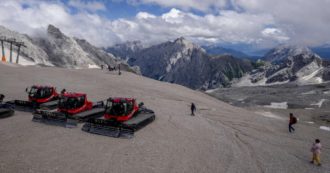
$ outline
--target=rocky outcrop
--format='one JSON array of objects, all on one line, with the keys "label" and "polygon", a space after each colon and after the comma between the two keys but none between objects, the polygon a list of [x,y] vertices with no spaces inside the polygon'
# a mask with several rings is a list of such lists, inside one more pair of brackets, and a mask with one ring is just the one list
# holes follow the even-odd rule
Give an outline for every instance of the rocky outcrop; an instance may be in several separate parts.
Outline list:
[{"label": "rocky outcrop", "polygon": [[[249,75],[249,79],[252,84],[260,85],[273,84],[293,82],[300,84],[304,84],[321,83],[328,80],[326,73],[326,68],[323,61],[318,55],[314,53],[309,49],[305,47],[293,46],[287,46],[283,45],[273,49],[266,54],[263,59],[265,65],[260,67],[256,70],[252,71]],[[243,81],[249,85],[247,81]]]},{"label": "rocky outcrop", "polygon": [[[101,65],[109,65],[113,67],[117,66],[120,64],[123,70],[132,72],[140,74],[139,67],[132,67],[128,65],[125,61],[118,59],[112,54],[107,52],[100,48],[94,46],[87,41],[82,39],[69,37],[62,33],[59,29],[52,25],[48,25],[47,32],[46,36],[30,38],[29,36],[25,35],[12,31],[0,26],[0,36],[6,36],[4,37],[15,39],[19,41],[23,41],[26,47],[22,47],[20,54],[23,61],[28,62],[27,64],[34,65],[39,64],[37,65],[55,66],[67,68],[84,68],[97,67]],[[9,45],[5,45],[8,49]]]},{"label": "rocky outcrop", "polygon": [[[20,33],[13,31],[10,30],[2,26],[0,26],[0,37],[5,37],[8,39],[14,39],[17,41],[24,42],[24,43],[26,47],[21,47],[20,52],[20,56],[21,60],[24,60],[29,61],[34,64],[36,64],[53,65],[49,58],[48,54],[41,48],[36,44],[34,43],[32,38],[24,34],[20,34]],[[4,47],[5,47],[8,52],[10,48],[10,47],[9,43],[4,43]],[[16,53],[17,49],[14,45],[13,51]],[[15,59],[16,61],[16,56]]]}]

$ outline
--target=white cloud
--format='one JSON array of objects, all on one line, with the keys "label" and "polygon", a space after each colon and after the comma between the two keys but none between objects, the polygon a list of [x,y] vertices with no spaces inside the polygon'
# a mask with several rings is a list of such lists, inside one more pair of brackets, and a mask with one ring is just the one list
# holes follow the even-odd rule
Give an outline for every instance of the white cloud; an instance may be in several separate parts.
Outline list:
[{"label": "white cloud", "polygon": [[330,6],[330,0],[315,0],[311,1],[297,0],[278,0],[275,2],[271,0],[233,0],[233,4],[235,4],[235,7],[241,8],[245,11],[251,13],[258,14],[269,14],[273,16],[275,20],[276,25],[281,28],[282,32],[286,33],[290,38],[290,42],[294,44],[316,45],[325,43],[330,40],[329,27],[330,29],[330,10],[328,9]]},{"label": "white cloud", "polygon": [[[292,43],[321,44],[330,41],[330,35],[328,30],[330,27],[330,10],[326,10],[330,5],[330,1],[324,0],[307,1],[297,0],[288,1],[280,0],[276,2],[264,0],[222,0],[218,1],[212,0],[201,1],[197,0],[184,0],[180,1],[168,0],[130,0],[130,2],[139,3],[156,3],[167,7],[176,6],[167,12],[159,15],[155,15],[150,13],[141,11],[135,17],[127,19],[120,19],[110,20],[95,13],[95,10],[104,10],[105,6],[99,2],[75,1],[69,1],[68,5],[80,9],[74,14],[70,13],[70,8],[65,4],[58,1],[17,1],[5,1],[0,4],[0,24],[13,30],[28,34],[45,33],[48,24],[52,24],[58,27],[66,34],[85,39],[98,46],[109,46],[119,42],[130,40],[140,40],[148,44],[153,44],[174,39],[183,36],[198,42],[225,43],[248,43],[266,46],[272,46],[279,43]],[[202,16],[189,12],[189,9],[197,9],[205,11],[206,14]],[[208,13],[216,9],[217,13]],[[231,9],[226,7],[231,4]],[[21,4],[27,4],[26,8]]]},{"label": "white cloud", "polygon": [[167,7],[176,7],[186,9],[186,10],[191,9],[197,9],[203,11],[209,11],[213,9],[217,9],[226,7],[228,5],[229,1],[230,0],[126,0],[130,3],[135,4],[156,4]]},{"label": "white cloud", "polygon": [[[117,35],[111,31],[111,23],[113,22],[94,14],[83,11],[79,12],[76,14],[71,14],[65,4],[44,1],[37,3],[34,1],[23,2],[17,1],[5,1],[0,4],[0,24],[10,29],[23,33],[35,36],[45,35],[48,24],[52,24],[60,28],[64,33],[68,35],[86,39],[97,46],[105,46],[120,41]],[[28,5],[23,8],[22,4]]]},{"label": "white cloud", "polygon": [[100,2],[92,1],[88,1],[74,0],[70,0],[68,3],[69,6],[76,8],[80,10],[84,10],[93,12],[98,11],[102,11],[106,10],[106,8],[104,4]]},{"label": "white cloud", "polygon": [[156,18],[156,16],[148,13],[146,12],[140,12],[135,16],[139,19],[145,19]]},{"label": "white cloud", "polygon": [[[328,9],[330,6],[330,0],[315,0],[311,1],[305,0],[278,0],[275,2],[272,0],[198,0],[180,0],[182,1],[174,0],[127,0],[127,1],[139,4],[157,4],[166,7],[176,7],[180,9],[188,10],[193,9],[202,11],[206,13],[211,12],[216,13],[223,10],[230,10],[249,15],[253,14],[257,16],[262,15],[272,16],[274,27],[278,29],[284,37],[272,37],[279,41],[287,41],[290,43],[294,44],[317,45],[329,42],[330,38],[329,30],[330,26],[330,10]],[[270,39],[269,35],[265,37]],[[269,26],[265,26],[266,29]]]},{"label": "white cloud", "polygon": [[289,36],[288,38],[280,29],[274,28],[266,28],[262,31],[262,35],[265,37],[271,38],[275,40],[278,40],[280,42],[284,42],[288,40],[289,40]]}]

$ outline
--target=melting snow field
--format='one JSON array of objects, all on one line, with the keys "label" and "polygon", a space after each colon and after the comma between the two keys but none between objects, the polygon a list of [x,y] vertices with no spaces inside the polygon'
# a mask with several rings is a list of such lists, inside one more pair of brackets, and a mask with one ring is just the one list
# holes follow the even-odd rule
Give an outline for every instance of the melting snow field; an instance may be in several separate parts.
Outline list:
[{"label": "melting snow field", "polygon": [[265,105],[264,107],[276,109],[287,109],[288,107],[288,106],[287,102],[271,102],[271,104],[269,105]]},{"label": "melting snow field", "polygon": [[97,65],[93,64],[88,64],[88,68],[91,69],[99,69],[101,68]]},{"label": "melting snow field", "polygon": [[317,107],[321,108],[323,104],[327,99],[321,99],[318,103],[310,104],[313,106],[319,106]]},{"label": "melting snow field", "polygon": [[219,89],[217,87],[216,89],[212,89],[204,91],[207,93],[212,93],[216,91],[217,90]]},{"label": "melting snow field", "polygon": [[265,117],[276,119],[280,120],[284,120],[284,118],[274,114],[270,112],[256,112],[256,113]]},{"label": "melting snow field", "polygon": [[301,94],[304,95],[316,94],[316,91],[309,91],[307,92]]},{"label": "melting snow field", "polygon": [[320,129],[328,131],[330,131],[330,127],[324,126],[320,126]]}]

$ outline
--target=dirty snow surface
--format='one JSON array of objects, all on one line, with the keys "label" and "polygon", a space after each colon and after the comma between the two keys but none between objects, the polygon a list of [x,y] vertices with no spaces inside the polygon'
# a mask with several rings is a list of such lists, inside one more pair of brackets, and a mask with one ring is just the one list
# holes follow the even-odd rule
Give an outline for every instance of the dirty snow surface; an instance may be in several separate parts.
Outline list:
[{"label": "dirty snow surface", "polygon": [[[305,173],[325,173],[330,171],[330,140],[328,131],[322,130],[309,124],[297,124],[295,134],[288,134],[286,122],[258,115],[252,112],[229,105],[205,94],[175,84],[165,83],[124,72],[121,76],[97,69],[71,70],[51,67],[13,67],[0,64],[0,92],[6,95],[6,100],[15,99],[26,99],[25,87],[35,84],[44,84],[57,86],[58,91],[65,87],[67,91],[87,93],[90,100],[101,100],[111,96],[134,97],[139,101],[143,101],[146,107],[154,110],[156,114],[156,120],[136,133],[134,139],[119,139],[90,134],[81,131],[81,123],[78,128],[69,129],[36,123],[31,121],[32,117],[30,113],[16,111],[14,116],[0,120],[0,173],[23,172],[75,172],[79,173],[102,172],[141,172],[145,173],[154,172],[166,173],[171,172],[236,173],[240,172],[253,173],[290,173],[294,172]],[[322,154],[323,166],[319,167],[309,164],[311,154],[308,149],[316,137],[320,138],[324,147]],[[197,115],[193,117],[189,115],[190,102],[195,102],[198,109]]]}]

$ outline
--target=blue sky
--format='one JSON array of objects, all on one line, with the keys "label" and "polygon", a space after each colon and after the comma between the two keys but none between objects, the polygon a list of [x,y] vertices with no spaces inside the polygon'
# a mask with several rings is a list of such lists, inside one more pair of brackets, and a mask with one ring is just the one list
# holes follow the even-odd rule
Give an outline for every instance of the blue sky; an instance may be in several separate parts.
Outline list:
[{"label": "blue sky", "polygon": [[174,39],[182,36],[198,44],[243,45],[248,45],[260,48],[266,48],[281,44],[298,44],[312,46],[329,43],[330,35],[328,31],[330,27],[330,0],[322,0],[307,1],[301,0],[279,0],[275,2],[271,0],[159,0],[52,0],[45,1],[37,0],[14,0],[0,2],[0,25],[16,31],[34,36],[45,36],[48,24],[52,24],[58,27],[67,35],[82,38],[98,46],[108,46],[127,41],[140,40],[147,45],[155,44]]}]

